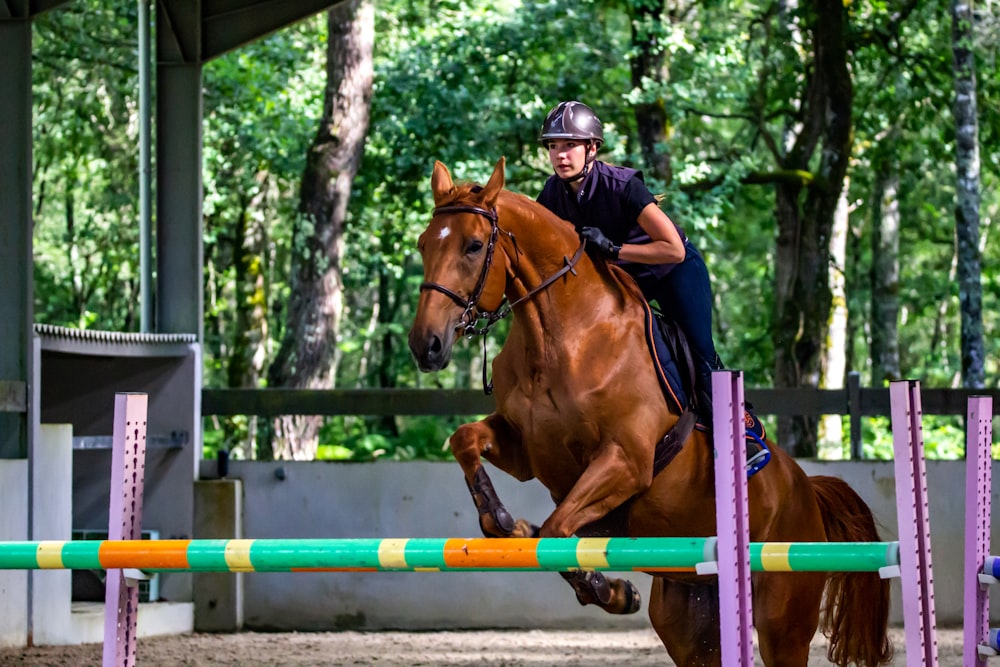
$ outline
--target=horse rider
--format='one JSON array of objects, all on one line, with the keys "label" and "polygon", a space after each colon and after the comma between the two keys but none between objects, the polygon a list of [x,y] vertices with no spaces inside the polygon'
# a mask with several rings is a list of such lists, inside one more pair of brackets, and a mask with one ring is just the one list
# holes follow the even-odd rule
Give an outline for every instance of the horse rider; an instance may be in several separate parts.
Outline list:
[{"label": "horse rider", "polygon": [[[601,121],[590,107],[578,101],[564,101],[555,106],[545,118],[539,138],[548,155],[554,174],[548,178],[536,201],[574,225],[581,238],[631,275],[636,281],[647,301],[656,301],[684,333],[694,357],[698,402],[702,418],[711,423],[711,372],[724,369],[712,338],[712,293],[709,274],[702,255],[683,231],[660,207],[644,182],[642,172],[635,169],[611,165],[595,157],[604,141]],[[767,452],[763,442],[763,425],[749,409],[745,416],[747,432],[748,466]]]}]

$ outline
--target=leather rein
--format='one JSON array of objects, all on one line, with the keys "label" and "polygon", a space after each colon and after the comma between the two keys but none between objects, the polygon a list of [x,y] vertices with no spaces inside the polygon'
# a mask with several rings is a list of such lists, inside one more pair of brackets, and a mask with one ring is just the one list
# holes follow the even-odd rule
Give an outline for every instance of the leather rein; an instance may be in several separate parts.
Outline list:
[{"label": "leather rein", "polygon": [[[434,208],[432,218],[442,214],[459,213],[471,213],[483,216],[491,222],[491,231],[482,270],[470,297],[465,298],[455,291],[438,283],[426,281],[420,285],[420,291],[429,290],[437,291],[447,296],[457,304],[465,309],[456,328],[461,328],[464,336],[483,335],[484,354],[483,359],[483,377],[484,391],[488,396],[493,390],[493,384],[487,379],[486,336],[493,325],[511,313],[513,308],[531,298],[568,273],[576,275],[575,267],[585,251],[585,242],[583,240],[572,258],[564,258],[564,264],[559,270],[533,289],[512,303],[507,303],[506,295],[499,307],[493,311],[484,311],[479,309],[477,304],[485,288],[487,277],[492,266],[494,253],[500,232],[506,234],[514,244],[516,254],[520,252],[514,234],[499,227],[497,211],[472,205],[455,204]],[[479,320],[485,320],[485,325],[477,326]]]}]

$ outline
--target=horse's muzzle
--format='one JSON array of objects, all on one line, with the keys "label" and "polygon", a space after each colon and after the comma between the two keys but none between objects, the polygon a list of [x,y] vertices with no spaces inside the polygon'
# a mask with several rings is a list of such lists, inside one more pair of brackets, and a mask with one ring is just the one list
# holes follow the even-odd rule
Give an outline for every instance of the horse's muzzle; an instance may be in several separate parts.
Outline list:
[{"label": "horse's muzzle", "polygon": [[409,347],[420,371],[425,372],[433,372],[442,370],[449,364],[455,337],[455,329],[447,329],[444,334],[426,330],[418,331],[416,327],[409,331]]}]

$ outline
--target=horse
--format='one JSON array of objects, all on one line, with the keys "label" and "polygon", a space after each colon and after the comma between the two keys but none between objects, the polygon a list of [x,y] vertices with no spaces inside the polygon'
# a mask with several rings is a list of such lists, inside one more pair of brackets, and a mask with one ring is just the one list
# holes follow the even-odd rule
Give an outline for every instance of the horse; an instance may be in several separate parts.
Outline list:
[{"label": "horse", "polygon": [[[463,471],[485,536],[558,537],[595,535],[700,537],[716,535],[713,448],[704,430],[689,430],[673,460],[654,475],[654,449],[680,420],[683,412],[664,398],[644,335],[647,306],[635,282],[619,266],[585,252],[575,228],[530,198],[505,189],[505,159],[500,157],[486,186],[454,182],[446,165],[435,160],[431,181],[435,209],[417,244],[425,272],[408,341],[418,368],[427,373],[447,367],[457,338],[514,313],[508,334],[491,367],[496,410],[481,420],[461,425],[449,438],[450,449]],[[753,616],[762,661],[770,667],[807,665],[810,644],[822,619],[831,663],[875,666],[891,661],[893,648],[887,634],[890,585],[875,573],[757,572],[752,574]],[[863,499],[840,478],[807,476],[792,457],[770,442],[771,462],[748,481],[750,535],[753,541],[880,541],[874,518]],[[671,659],[679,666],[721,665],[718,578],[689,572],[655,572],[649,595],[648,617]],[[539,526],[512,517],[496,494],[483,459],[519,480],[537,479],[550,493],[556,508]],[[641,597],[630,582],[594,572],[565,573],[581,604],[595,604],[611,613],[631,613],[639,608]]]}]

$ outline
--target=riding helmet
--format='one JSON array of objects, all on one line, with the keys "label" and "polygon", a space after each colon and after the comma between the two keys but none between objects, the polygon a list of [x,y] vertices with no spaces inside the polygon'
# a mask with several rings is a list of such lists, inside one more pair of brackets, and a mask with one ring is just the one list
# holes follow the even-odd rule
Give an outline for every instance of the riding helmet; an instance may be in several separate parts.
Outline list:
[{"label": "riding helmet", "polygon": [[566,101],[560,103],[549,112],[543,124],[539,140],[543,147],[547,147],[547,140],[554,139],[568,139],[591,140],[596,142],[598,149],[603,143],[603,131],[601,121],[590,107],[578,101]]}]

